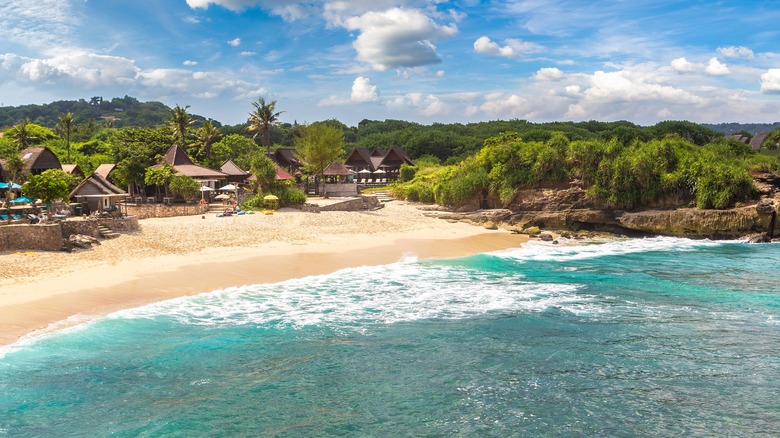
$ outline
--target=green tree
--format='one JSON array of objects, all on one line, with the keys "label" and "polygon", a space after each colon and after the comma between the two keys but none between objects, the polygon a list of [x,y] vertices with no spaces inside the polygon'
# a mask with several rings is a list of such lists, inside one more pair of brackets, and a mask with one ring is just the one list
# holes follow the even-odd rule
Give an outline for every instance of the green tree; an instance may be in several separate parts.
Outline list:
[{"label": "green tree", "polygon": [[50,209],[52,201],[60,199],[69,199],[70,187],[72,181],[72,177],[60,169],[48,169],[40,174],[31,176],[28,182],[22,186],[22,190],[25,195],[34,198],[41,199],[47,206]]},{"label": "green tree", "polygon": [[344,153],[344,140],[343,131],[327,124],[314,123],[310,125],[302,127],[300,131],[301,135],[296,139],[297,158],[304,163],[304,169],[309,173],[318,176],[320,183],[323,179],[323,172],[326,167],[332,163],[340,161]]},{"label": "green tree", "polygon": [[175,170],[171,165],[163,164],[162,166],[157,168],[151,167],[147,168],[145,172],[144,182],[147,186],[152,185],[159,187],[163,187],[164,189],[165,196],[168,196],[169,190],[169,184],[176,174]]},{"label": "green tree", "polygon": [[33,144],[37,139],[32,133],[30,118],[25,118],[5,133],[14,141],[19,151],[23,150]]},{"label": "green tree", "polygon": [[145,185],[145,172],[147,168],[160,162],[160,159],[170,146],[170,131],[164,127],[155,129],[147,128],[123,128],[116,131],[110,138],[112,161],[117,164],[117,184],[123,184],[128,186],[128,192],[133,193],[131,186],[136,185],[140,186],[142,190]]},{"label": "green tree", "polygon": [[73,117],[72,113],[68,112],[60,118],[59,123],[65,134],[66,141],[67,157],[67,163],[70,164],[71,162],[70,144],[71,130],[72,132]]},{"label": "green tree", "polygon": [[210,119],[204,122],[202,127],[197,130],[197,136],[200,147],[198,154],[199,156],[208,161],[212,155],[212,146],[221,136],[218,129],[214,125]]},{"label": "green tree", "polygon": [[257,193],[262,193],[270,187],[275,180],[276,174],[276,166],[274,162],[264,154],[260,153],[255,153],[252,158],[250,170],[255,177],[256,178],[254,190]]},{"label": "green tree", "polygon": [[173,133],[173,138],[177,141],[182,148],[186,148],[188,145],[187,140],[188,130],[195,122],[187,111],[190,106],[181,107],[177,104],[174,108],[170,110],[171,117],[169,124]]},{"label": "green tree", "polygon": [[194,197],[199,192],[201,184],[193,178],[185,175],[175,175],[170,178],[169,183],[170,191],[176,196],[186,199]]},{"label": "green tree", "polygon": [[267,103],[263,97],[260,97],[257,102],[252,102],[252,106],[256,109],[249,114],[247,130],[255,133],[252,138],[254,142],[257,136],[261,134],[261,144],[266,147],[266,153],[270,155],[270,148],[271,144],[270,137],[271,127],[278,125],[278,117],[285,111],[276,111],[276,100]]},{"label": "green tree", "polygon": [[213,144],[212,160],[208,161],[212,167],[216,167],[226,160],[231,159],[239,166],[243,169],[250,169],[253,155],[257,150],[257,145],[250,139],[238,134],[230,134]]}]

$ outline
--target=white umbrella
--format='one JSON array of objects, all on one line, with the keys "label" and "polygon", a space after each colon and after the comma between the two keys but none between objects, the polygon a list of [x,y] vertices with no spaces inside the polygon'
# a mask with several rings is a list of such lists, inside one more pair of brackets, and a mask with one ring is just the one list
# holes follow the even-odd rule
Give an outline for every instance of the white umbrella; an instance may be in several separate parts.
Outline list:
[{"label": "white umbrella", "polygon": [[225,200],[230,198],[230,196],[226,194],[220,194],[215,197],[215,199],[221,200]]},{"label": "white umbrella", "polygon": [[386,172],[384,170],[380,169],[377,170],[372,173],[377,174],[385,174]]},{"label": "white umbrella", "polygon": [[236,186],[232,184],[228,184],[228,185],[222,187],[217,190],[224,191],[234,191],[238,188]]},{"label": "white umbrella", "polygon": [[371,171],[367,169],[364,169],[357,172],[360,174],[366,174],[371,173]]},{"label": "white umbrella", "polygon": [[205,186],[201,186],[200,191],[203,192],[213,191],[214,189],[210,188],[212,187]]}]

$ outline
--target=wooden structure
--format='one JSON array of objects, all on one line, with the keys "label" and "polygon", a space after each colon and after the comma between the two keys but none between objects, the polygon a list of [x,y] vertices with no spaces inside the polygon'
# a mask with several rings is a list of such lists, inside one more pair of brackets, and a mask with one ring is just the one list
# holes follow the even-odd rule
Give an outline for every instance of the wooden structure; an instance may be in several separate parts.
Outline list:
[{"label": "wooden structure", "polygon": [[220,167],[221,172],[227,175],[227,180],[229,183],[240,184],[246,184],[248,180],[252,173],[246,171],[241,168],[234,162],[230,159],[227,159]]},{"label": "wooden structure", "polygon": [[[184,150],[177,145],[173,145],[169,149],[164,157],[163,162],[173,167],[178,175],[183,175],[188,176],[197,180],[202,184],[212,188],[216,188],[225,184],[229,175],[225,173],[197,165],[188,157]],[[151,167],[154,168],[160,168],[164,164],[159,164]]]},{"label": "wooden structure", "polygon": [[48,147],[30,147],[20,151],[20,157],[24,163],[22,170],[23,173],[27,175],[37,175],[49,169],[62,169],[61,163],[54,153]]},{"label": "wooden structure", "polygon": [[82,181],[70,194],[70,198],[82,204],[86,203],[89,211],[95,211],[118,210],[117,204],[127,197],[127,192],[115,186],[104,177],[98,173],[94,173]]},{"label": "wooden structure", "polygon": [[352,150],[345,161],[346,165],[356,172],[359,183],[384,182],[397,179],[401,165],[406,164],[412,166],[416,165],[401,147],[393,147],[386,151],[380,148],[377,148],[370,152],[365,148],[356,148]]},{"label": "wooden structure", "polygon": [[110,163],[107,163],[99,165],[94,172],[102,176],[109,181],[113,183],[112,173],[116,168],[116,164]]},{"label": "wooden structure", "polygon": [[269,158],[284,169],[291,175],[300,174],[300,171],[303,164],[296,156],[298,152],[293,148],[280,148],[270,152]]}]

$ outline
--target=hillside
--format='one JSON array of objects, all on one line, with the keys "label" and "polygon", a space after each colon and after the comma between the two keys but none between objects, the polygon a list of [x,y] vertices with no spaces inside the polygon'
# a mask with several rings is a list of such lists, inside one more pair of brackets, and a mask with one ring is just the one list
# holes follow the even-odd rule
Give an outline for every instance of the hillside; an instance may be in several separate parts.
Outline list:
[{"label": "hillside", "polygon": [[771,132],[780,128],[780,122],[776,122],[771,124],[767,123],[731,123],[709,124],[700,124],[703,126],[713,131],[725,134],[725,135],[737,133],[741,131],[745,131],[754,135],[761,132]]},{"label": "hillside", "polygon": [[[81,99],[74,101],[57,101],[52,103],[39,105],[34,104],[17,106],[0,107],[0,129],[9,128],[25,118],[29,118],[31,122],[51,128],[55,126],[62,115],[68,112],[73,113],[75,122],[80,124],[92,121],[101,124],[110,124],[114,127],[126,127],[130,126],[145,127],[153,127],[167,122],[170,118],[170,108],[160,102],[141,102],[132,97],[126,96],[122,98],[115,98],[108,100],[101,97],[94,97],[89,100]],[[205,120],[202,116],[192,115],[194,120]]]}]

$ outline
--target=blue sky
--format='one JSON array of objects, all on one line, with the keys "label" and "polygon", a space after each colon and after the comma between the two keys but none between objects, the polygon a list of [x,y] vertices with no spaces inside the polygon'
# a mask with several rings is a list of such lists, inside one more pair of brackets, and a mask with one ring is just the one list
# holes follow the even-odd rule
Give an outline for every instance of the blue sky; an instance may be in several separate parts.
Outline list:
[{"label": "blue sky", "polygon": [[284,122],[310,122],[333,118],[353,126],[363,119],[402,119],[423,123],[476,121],[517,118],[537,122],[560,120],[626,120],[645,125],[664,120],[690,120],[696,122],[774,122],[780,120],[780,4],[775,1],[677,1],[413,0],[397,1],[375,0],[4,0],[0,5],[0,103],[7,106],[102,96],[106,98],[129,96],[190,107],[190,112],[231,124],[244,122],[258,96],[277,101]]}]

